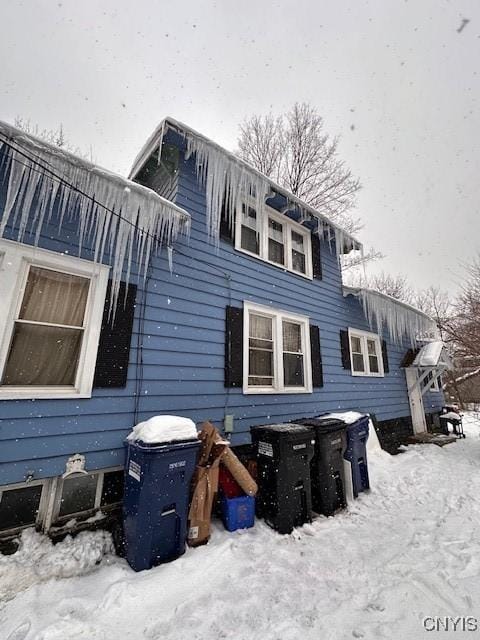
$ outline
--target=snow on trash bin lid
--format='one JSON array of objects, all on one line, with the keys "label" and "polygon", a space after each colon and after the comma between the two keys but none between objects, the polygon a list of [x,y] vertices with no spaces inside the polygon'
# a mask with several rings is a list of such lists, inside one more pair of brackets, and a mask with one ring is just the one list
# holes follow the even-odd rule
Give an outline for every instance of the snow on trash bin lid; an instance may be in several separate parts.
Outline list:
[{"label": "snow on trash bin lid", "polygon": [[318,419],[336,419],[341,420],[347,425],[355,423],[358,420],[366,416],[364,414],[353,411],[348,411],[344,412],[334,412],[321,415]]},{"label": "snow on trash bin lid", "polygon": [[460,421],[462,419],[460,415],[458,413],[450,411],[451,412],[443,413],[445,414],[440,414],[440,418],[442,418],[448,420],[456,420]]},{"label": "snow on trash bin lid", "polygon": [[132,441],[140,441],[150,444],[197,439],[197,431],[195,423],[190,419],[185,417],[165,415],[158,415],[136,425],[126,439]]}]

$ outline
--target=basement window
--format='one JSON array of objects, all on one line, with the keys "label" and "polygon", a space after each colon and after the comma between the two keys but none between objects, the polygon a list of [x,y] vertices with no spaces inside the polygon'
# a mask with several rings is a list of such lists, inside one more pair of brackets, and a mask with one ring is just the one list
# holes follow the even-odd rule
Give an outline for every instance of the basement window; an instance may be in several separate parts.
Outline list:
[{"label": "basement window", "polygon": [[44,495],[44,482],[36,481],[38,482],[25,483],[0,487],[0,531],[16,530],[35,525],[40,521],[41,512]]},{"label": "basement window", "polygon": [[87,474],[75,474],[62,479],[57,487],[56,508],[56,522],[62,522],[76,516],[89,513],[104,507],[114,506],[122,502],[124,475],[123,469],[114,468]]}]

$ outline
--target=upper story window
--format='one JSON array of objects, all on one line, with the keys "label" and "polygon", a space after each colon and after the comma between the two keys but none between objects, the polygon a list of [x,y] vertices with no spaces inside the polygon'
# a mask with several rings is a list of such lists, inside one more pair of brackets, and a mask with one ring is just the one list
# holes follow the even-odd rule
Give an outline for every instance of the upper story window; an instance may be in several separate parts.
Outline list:
[{"label": "upper story window", "polygon": [[383,377],[384,375],[381,344],[379,336],[375,334],[353,329],[348,329],[349,338],[351,365],[352,376],[370,376]]},{"label": "upper story window", "polygon": [[244,393],[265,393],[312,392],[312,383],[309,329],[309,318],[295,315],[250,303],[244,303]]},{"label": "upper story window", "polygon": [[0,289],[2,304],[0,311],[0,325],[3,329],[0,350],[0,399],[26,397],[58,397],[76,395],[88,396],[91,391],[109,268],[83,260],[9,241],[0,241],[0,249],[4,256]]},{"label": "upper story window", "polygon": [[267,262],[308,278],[312,278],[312,253],[310,232],[299,224],[278,213],[266,206],[259,212],[252,204],[246,203],[242,205],[241,215],[237,216],[236,224],[235,245],[236,249],[257,257]]}]

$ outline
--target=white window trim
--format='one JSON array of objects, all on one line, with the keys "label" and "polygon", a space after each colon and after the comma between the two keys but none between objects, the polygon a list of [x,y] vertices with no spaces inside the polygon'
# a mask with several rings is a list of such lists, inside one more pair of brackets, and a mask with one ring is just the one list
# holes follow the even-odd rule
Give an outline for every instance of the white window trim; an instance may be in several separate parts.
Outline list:
[{"label": "white window trim", "polygon": [[[57,482],[51,521],[56,526],[74,518],[81,516],[88,513],[102,509],[107,510],[120,503],[114,503],[101,507],[101,501],[105,474],[110,472],[123,470],[123,466],[115,466],[92,471],[85,474],[73,474],[64,478],[62,477],[58,478]],[[64,482],[70,478],[74,477],[77,475],[97,476],[96,492],[94,505],[91,509],[76,512],[59,516]]]},{"label": "white window trim", "polygon": [[[311,232],[299,223],[279,213],[265,204],[261,211],[257,211],[256,203],[253,198],[246,198],[243,205],[253,207],[257,212],[257,220],[259,231],[259,255],[251,252],[241,247],[241,237],[242,215],[241,206],[237,212],[235,222],[235,249],[245,254],[274,266],[284,271],[287,271],[312,281],[313,274]],[[284,233],[284,248],[286,260],[286,265],[280,265],[268,259],[268,219],[269,217],[277,221],[283,225]],[[296,270],[292,267],[292,250],[291,231],[293,230],[304,238],[306,274]]]},{"label": "white window trim", "polygon": [[[310,337],[310,322],[309,318],[274,308],[245,301],[244,305],[243,344],[243,394],[292,394],[313,393]],[[273,387],[248,386],[249,362],[249,313],[253,313],[273,319],[274,365],[274,379],[275,383]],[[304,363],[304,377],[305,385],[301,387],[284,387],[283,354],[282,320],[290,321],[300,324],[301,328]]]},{"label": "white window trim", "polygon": [[87,398],[91,397],[95,367],[108,279],[109,267],[86,260],[12,241],[1,239],[0,244],[0,254],[3,258],[0,265],[0,327],[4,328],[0,335],[0,381],[6,364],[15,321],[23,298],[29,267],[33,265],[89,278],[90,286],[85,313],[85,326],[75,384],[71,386],[0,386],[0,400],[17,399],[33,399]]},{"label": "white window trim", "polygon": [[[361,377],[384,377],[384,373],[382,347],[380,337],[376,334],[357,329],[349,328],[348,331],[351,372],[352,376]],[[353,358],[351,340],[352,337],[356,337],[361,340],[364,365],[364,372],[354,371],[353,362]],[[367,344],[367,339],[374,340],[376,345],[376,349],[379,366],[379,372],[370,372]]]}]

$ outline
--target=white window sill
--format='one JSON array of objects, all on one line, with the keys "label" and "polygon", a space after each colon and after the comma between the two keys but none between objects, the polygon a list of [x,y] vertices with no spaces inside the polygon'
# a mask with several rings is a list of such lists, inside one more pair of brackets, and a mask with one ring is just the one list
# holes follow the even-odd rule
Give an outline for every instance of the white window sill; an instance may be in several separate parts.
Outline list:
[{"label": "white window sill", "polygon": [[35,390],[32,388],[15,388],[13,387],[7,390],[6,388],[0,389],[0,400],[18,400],[22,399],[26,400],[55,399],[82,399],[91,398],[91,393],[83,392],[75,389],[69,390],[62,388],[54,389],[56,388]]},{"label": "white window sill", "polygon": [[236,247],[235,250],[239,252],[255,259],[259,262],[275,267],[287,273],[294,275],[299,276],[307,280],[313,280],[313,275],[304,273],[297,271],[289,269],[285,266],[263,258],[257,254],[248,251],[240,247]]},{"label": "white window sill", "polygon": [[377,373],[357,372],[353,372],[352,370],[351,375],[354,377],[366,377],[379,378],[383,378],[386,376],[382,373]]},{"label": "white window sill", "polygon": [[261,388],[249,387],[243,389],[243,395],[273,395],[296,394],[311,394],[313,389],[301,388],[289,388],[281,389]]}]

